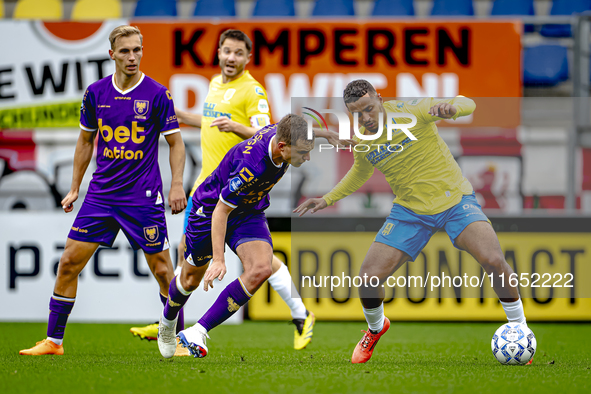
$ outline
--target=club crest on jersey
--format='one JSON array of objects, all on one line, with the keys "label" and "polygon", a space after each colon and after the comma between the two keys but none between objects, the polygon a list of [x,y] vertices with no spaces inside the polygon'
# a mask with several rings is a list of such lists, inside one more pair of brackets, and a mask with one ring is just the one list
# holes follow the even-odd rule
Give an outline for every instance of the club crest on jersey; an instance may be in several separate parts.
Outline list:
[{"label": "club crest on jersey", "polygon": [[243,183],[239,176],[237,176],[229,180],[229,188],[231,192],[235,192],[236,191],[241,187]]},{"label": "club crest on jersey", "polygon": [[232,98],[236,91],[236,89],[232,88],[228,89],[227,89],[224,95],[223,99],[224,101],[228,101]]},{"label": "club crest on jersey", "polygon": [[249,168],[243,167],[239,172],[240,177],[246,182],[250,182],[254,177],[252,173],[247,169]]},{"label": "club crest on jersey", "polygon": [[157,240],[159,236],[159,231],[157,226],[153,226],[149,227],[143,227],[145,239],[151,242]]},{"label": "club crest on jersey", "polygon": [[145,115],[148,111],[149,105],[149,101],[147,100],[135,100],[134,105],[134,112],[139,116],[145,116]]}]

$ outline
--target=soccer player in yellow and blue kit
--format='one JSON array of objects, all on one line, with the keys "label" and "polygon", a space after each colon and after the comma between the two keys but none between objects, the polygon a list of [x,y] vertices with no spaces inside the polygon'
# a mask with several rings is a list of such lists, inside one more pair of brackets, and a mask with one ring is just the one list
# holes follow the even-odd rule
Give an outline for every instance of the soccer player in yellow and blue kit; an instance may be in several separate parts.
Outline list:
[{"label": "soccer player in yellow and blue kit", "polygon": [[[355,149],[354,165],[341,181],[328,193],[321,198],[308,199],[293,211],[302,215],[309,211],[313,213],[328,206],[358,190],[371,176],[376,168],[384,174],[396,197],[390,214],[371,246],[361,267],[360,276],[378,277],[381,284],[407,261],[414,261],[434,233],[444,228],[455,247],[470,253],[482,266],[487,273],[505,277],[505,284],[513,272],[505,260],[495,232],[476,199],[471,185],[462,173],[444,141],[437,132],[436,121],[470,115],[475,109],[475,101],[461,96],[451,99],[422,98],[409,101],[394,100],[385,102],[370,83],[364,80],[357,80],[349,83],[344,92],[344,101],[350,113],[359,113],[360,134],[369,136],[378,132],[380,123],[386,125],[387,113],[406,113],[416,117],[417,123],[408,130],[416,140],[397,130],[389,141],[386,132],[371,142],[370,149]],[[368,361],[378,340],[390,328],[390,322],[384,315],[383,306],[384,290],[382,286],[372,287],[359,288],[364,312],[369,328],[353,352],[351,363],[364,363]],[[509,322],[526,323],[522,304],[517,287],[502,287],[496,280],[493,287],[501,301]],[[410,118],[395,118],[396,124],[412,123]],[[397,147],[392,150],[388,149],[389,144]],[[355,137],[357,142],[362,143],[362,139]]]},{"label": "soccer player in yellow and blue kit", "polygon": [[[221,74],[212,78],[204,105],[203,114],[195,114],[175,109],[179,122],[201,129],[202,166],[201,171],[191,191],[186,212],[182,238],[179,248],[179,266],[182,266],[186,239],[184,232],[187,226],[189,216],[193,208],[192,197],[198,187],[218,166],[228,151],[237,144],[251,137],[260,129],[271,124],[270,110],[265,89],[245,68],[251,57],[252,43],[248,36],[240,30],[226,30],[220,35],[218,52]],[[304,349],[311,340],[315,321],[313,313],[307,311],[300,297],[292,294],[295,290],[288,268],[275,256],[272,264],[273,274],[268,281],[290,308],[293,321],[296,327],[294,334],[294,349]],[[133,333],[142,337],[156,338],[159,324],[153,324],[146,327],[135,327],[131,329]],[[335,143],[335,137],[331,135],[332,139],[328,138],[331,143]],[[321,132],[320,136],[328,137]]]}]

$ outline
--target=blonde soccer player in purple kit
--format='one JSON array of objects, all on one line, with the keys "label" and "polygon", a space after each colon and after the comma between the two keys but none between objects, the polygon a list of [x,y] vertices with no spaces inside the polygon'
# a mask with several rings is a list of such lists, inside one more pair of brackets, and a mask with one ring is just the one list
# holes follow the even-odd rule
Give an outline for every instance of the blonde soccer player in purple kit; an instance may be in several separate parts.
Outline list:
[{"label": "blonde soccer player in purple kit", "polygon": [[287,115],[278,123],[264,127],[251,138],[232,147],[224,157],[219,166],[199,186],[193,196],[193,205],[186,230],[185,264],[181,273],[170,283],[168,299],[159,323],[158,343],[161,354],[166,358],[173,357],[176,347],[175,329],[178,319],[178,313],[202,280],[206,291],[213,285],[215,279],[222,280],[226,272],[224,249],[226,244],[239,256],[244,268],[243,274],[224,288],[214,303],[200,319],[196,325],[178,333],[177,338],[196,357],[203,357],[207,355],[206,339],[209,331],[225,321],[243,306],[269,277],[272,272],[273,249],[271,237],[264,212],[270,203],[268,193],[282,177],[291,165],[297,168],[310,158],[310,152],[314,146],[314,139],[307,139],[307,122],[298,115]]},{"label": "blonde soccer player in purple kit", "polygon": [[112,31],[109,37],[111,48],[108,52],[116,67],[115,73],[90,85],[84,95],[81,111],[80,125],[81,131],[76,147],[71,189],[62,202],[64,212],[71,212],[78,197],[80,184],[93,155],[94,139],[98,135],[96,169],[84,201],[69,233],[64,252],[60,260],[53,294],[50,299],[47,338],[30,349],[21,350],[20,355],[61,355],[65,353],[62,343],[68,317],[74,305],[78,282],[78,276],[99,245],[111,246],[121,229],[133,248],[143,250],[150,268],[159,284],[161,299],[165,304],[169,285],[174,275],[169,250],[162,182],[158,161],[158,143],[160,136],[164,136],[170,147],[170,162],[172,182],[168,201],[174,215],[182,212],[187,204],[182,184],[182,178],[185,160],[185,150],[170,93],[166,88],[138,70],[143,53],[141,32],[136,27],[120,26]]}]

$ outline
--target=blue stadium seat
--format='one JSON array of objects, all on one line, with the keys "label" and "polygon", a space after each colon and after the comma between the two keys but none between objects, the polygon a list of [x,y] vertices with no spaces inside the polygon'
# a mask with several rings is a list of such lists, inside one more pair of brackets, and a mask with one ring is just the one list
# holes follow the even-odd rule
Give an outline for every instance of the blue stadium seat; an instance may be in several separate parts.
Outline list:
[{"label": "blue stadium seat", "polygon": [[[591,0],[554,0],[550,11],[550,15],[570,15],[583,12],[591,9]],[[542,26],[540,34],[547,37],[571,37],[572,35],[571,26],[567,24],[550,24]]]},{"label": "blue stadium seat", "polygon": [[524,79],[523,77],[524,86],[553,86],[568,79],[569,74],[569,70],[567,54],[567,48],[559,45],[540,45],[535,47],[525,48],[524,53]]},{"label": "blue stadium seat", "polygon": [[[531,16],[535,15],[534,0],[495,0],[491,11],[491,15],[496,16],[505,16],[509,15],[526,16]],[[526,24],[524,27],[525,32],[534,32],[534,25]]]},{"label": "blue stadium seat", "polygon": [[137,0],[136,7],[134,13],[134,17],[162,17],[177,16],[177,4],[176,0]]},{"label": "blue stadium seat", "polygon": [[253,12],[253,16],[263,17],[286,16],[295,16],[295,8],[293,0],[257,0]]},{"label": "blue stadium seat", "polygon": [[474,10],[472,0],[433,0],[433,6],[431,11],[431,15],[438,16],[474,16]]},{"label": "blue stadium seat", "polygon": [[232,17],[236,16],[236,13],[234,0],[198,0],[195,5],[193,16],[214,17]]},{"label": "blue stadium seat", "polygon": [[414,16],[415,14],[413,3],[413,0],[375,0],[374,7],[372,13],[372,17],[389,16]]},{"label": "blue stadium seat", "polygon": [[312,16],[355,16],[354,5],[353,0],[317,0],[315,4],[312,12]]}]

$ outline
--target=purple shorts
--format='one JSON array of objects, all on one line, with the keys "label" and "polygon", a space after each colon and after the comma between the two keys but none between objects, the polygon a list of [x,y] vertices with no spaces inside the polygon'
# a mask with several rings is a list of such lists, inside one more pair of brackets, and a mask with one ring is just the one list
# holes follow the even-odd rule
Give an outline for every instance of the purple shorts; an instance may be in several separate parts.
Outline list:
[{"label": "purple shorts", "polygon": [[[260,212],[253,214],[244,213],[228,220],[226,232],[226,243],[235,253],[238,246],[244,243],[252,241],[266,241],[273,247],[270,231],[264,213]],[[186,248],[184,254],[185,260],[196,267],[200,267],[205,265],[212,259],[213,255],[211,233],[211,218],[198,216],[197,214],[192,214],[189,220],[186,230]]]},{"label": "purple shorts", "polygon": [[84,201],[74,222],[68,237],[77,241],[98,243],[105,246],[112,246],[120,228],[124,233],[134,250],[142,249],[146,254],[152,254],[160,252],[169,248],[165,215],[165,209],[163,204],[151,206],[116,206]]}]

